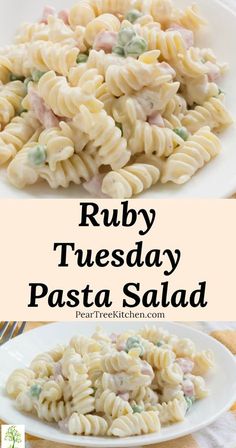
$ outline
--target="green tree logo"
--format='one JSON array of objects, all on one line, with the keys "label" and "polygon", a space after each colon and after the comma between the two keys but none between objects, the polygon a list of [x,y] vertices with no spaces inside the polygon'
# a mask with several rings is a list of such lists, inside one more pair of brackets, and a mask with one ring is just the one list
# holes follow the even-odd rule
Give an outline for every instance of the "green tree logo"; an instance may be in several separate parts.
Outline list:
[{"label": "green tree logo", "polygon": [[11,443],[9,446],[9,448],[17,448],[17,445],[22,442],[21,434],[20,433],[16,428],[16,426],[10,426],[7,431],[5,435],[5,436],[4,440],[12,442]]}]

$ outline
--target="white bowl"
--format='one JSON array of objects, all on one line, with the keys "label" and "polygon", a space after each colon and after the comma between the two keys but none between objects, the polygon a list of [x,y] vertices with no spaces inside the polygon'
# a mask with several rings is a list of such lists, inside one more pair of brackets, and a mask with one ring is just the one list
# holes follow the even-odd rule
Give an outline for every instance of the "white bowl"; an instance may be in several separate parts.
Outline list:
[{"label": "white bowl", "polygon": [[[14,403],[4,392],[4,386],[9,375],[14,369],[27,366],[35,355],[51,348],[59,343],[67,343],[72,336],[79,333],[89,336],[94,332],[97,322],[79,322],[74,322],[49,324],[22,335],[5,344],[0,350],[0,418],[11,424],[24,424],[26,432],[40,438],[66,444],[97,448],[118,448],[143,446],[173,439],[192,433],[210,424],[224,412],[228,410],[236,399],[236,362],[231,353],[221,344],[211,337],[189,327],[173,323],[161,323],[162,327],[181,337],[189,337],[195,342],[198,349],[210,349],[214,352],[216,363],[215,371],[206,379],[211,394],[206,398],[197,402],[193,407],[183,423],[174,424],[162,429],[160,433],[137,436],[122,439],[97,437],[74,436],[61,432],[57,425],[45,423],[29,414],[22,414],[15,408]],[[111,321],[98,323],[109,333],[124,331],[128,329],[138,329],[144,325],[139,322],[115,322]],[[155,325],[157,322],[149,322],[148,325]]]},{"label": "white bowl", "polygon": [[[164,198],[211,197],[218,198],[227,197],[236,192],[236,152],[235,148],[236,138],[236,126],[232,125],[221,137],[223,148],[222,153],[196,174],[187,184],[180,186],[171,184],[163,185],[159,184],[139,197],[145,198]],[[221,86],[227,95],[227,105],[233,116],[236,117],[236,66],[234,37],[236,25],[236,12],[231,11],[219,0],[197,0],[204,16],[209,19],[209,28],[203,31],[198,40],[201,46],[213,48],[221,61],[230,63],[230,71],[222,81]],[[45,0],[4,0],[4,7],[0,16],[0,41],[2,45],[12,42],[14,34],[21,23],[27,21],[36,21],[40,15],[45,4]],[[0,197],[15,198],[32,198],[36,197],[45,198],[74,197],[86,198],[90,195],[81,187],[71,186],[67,189],[61,189],[53,191],[44,183],[19,191],[10,185],[6,177],[6,169],[0,168]],[[74,4],[76,0],[50,0],[50,3],[58,9]],[[175,0],[176,4],[182,6],[192,4],[193,0]]]}]

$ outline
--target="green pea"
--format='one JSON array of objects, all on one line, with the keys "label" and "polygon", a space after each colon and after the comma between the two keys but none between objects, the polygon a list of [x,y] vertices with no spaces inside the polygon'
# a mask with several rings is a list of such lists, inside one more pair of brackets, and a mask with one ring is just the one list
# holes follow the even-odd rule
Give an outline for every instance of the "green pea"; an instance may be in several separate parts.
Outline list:
[{"label": "green pea", "polygon": [[144,349],[142,344],[139,338],[135,336],[133,337],[129,337],[126,342],[126,352],[128,353],[131,349],[138,348],[140,351],[140,356],[142,356],[144,352]]},{"label": "green pea", "polygon": [[118,35],[118,39],[117,41],[119,46],[124,46],[130,42],[136,35],[136,33],[134,29],[132,28],[126,27],[128,28],[123,28],[119,31]]},{"label": "green pea", "polygon": [[173,129],[174,132],[185,141],[187,141],[189,137],[189,134],[186,128],[184,127],[180,127],[182,128],[177,128]]},{"label": "green pea", "polygon": [[135,9],[134,9],[132,10],[131,10],[127,13],[126,18],[129,22],[133,23],[143,15],[141,12]]},{"label": "green pea", "polygon": [[129,337],[126,342],[126,346],[128,350],[129,349],[133,348],[134,345],[137,344],[139,345],[141,343],[140,339],[136,336],[132,336],[134,337]]},{"label": "green pea", "polygon": [[32,79],[34,82],[38,82],[40,79],[46,72],[38,70],[35,70],[32,74]]},{"label": "green pea", "polygon": [[156,344],[157,347],[161,347],[164,343],[163,341],[158,341]]},{"label": "green pea", "polygon": [[23,82],[25,78],[21,76],[16,75],[12,73],[10,75],[10,80],[11,82],[16,81],[21,81]]},{"label": "green pea", "polygon": [[185,398],[187,405],[187,412],[189,411],[193,404],[195,400],[195,397],[194,396],[190,397],[186,396],[183,398]]},{"label": "green pea", "polygon": [[30,391],[31,396],[38,399],[40,394],[42,390],[42,388],[37,384],[33,384],[35,385],[31,386]]},{"label": "green pea", "polygon": [[144,410],[142,406],[140,405],[135,405],[133,406],[132,407],[133,413],[142,413]]},{"label": "green pea", "polygon": [[88,55],[84,53],[80,53],[77,58],[76,60],[77,64],[84,63],[86,63],[88,58]]},{"label": "green pea", "polygon": [[44,145],[39,145],[31,149],[30,150],[28,154],[28,158],[31,164],[37,166],[42,164],[45,163],[46,159],[46,146]]},{"label": "green pea", "polygon": [[126,56],[130,56],[137,57],[146,51],[147,51],[148,46],[146,40],[143,38],[139,36],[135,36],[125,47],[125,54]]},{"label": "green pea", "polygon": [[112,53],[116,54],[120,56],[124,56],[124,50],[122,46],[120,45],[115,45],[112,49]]}]

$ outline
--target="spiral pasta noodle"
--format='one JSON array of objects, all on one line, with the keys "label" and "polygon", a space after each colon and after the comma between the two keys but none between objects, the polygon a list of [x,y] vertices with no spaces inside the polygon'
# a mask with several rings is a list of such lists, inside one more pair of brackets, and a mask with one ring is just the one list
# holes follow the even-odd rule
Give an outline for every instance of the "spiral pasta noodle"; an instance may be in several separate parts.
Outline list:
[{"label": "spiral pasta noodle", "polygon": [[[155,153],[158,157],[163,155],[168,156],[173,153],[175,148],[178,146],[182,146],[183,142],[181,138],[170,129],[167,128],[163,129],[159,127],[154,125],[150,125],[145,122],[138,121],[133,134],[129,140],[129,146],[133,154],[134,153],[138,153],[145,152],[146,154],[150,154]],[[135,146],[133,145],[136,140],[139,143]]]},{"label": "spiral pasta noodle", "polygon": [[24,23],[20,28],[15,38],[15,43],[18,44],[22,44],[38,40],[48,41],[49,37],[49,31],[48,26],[43,23],[37,23],[33,24],[29,23]]},{"label": "spiral pasta noodle", "polygon": [[57,76],[52,70],[43,76],[40,80],[38,85],[39,93],[42,97],[48,106],[52,108],[53,112],[57,115],[61,116],[65,116],[69,118],[73,118],[79,111],[80,106],[82,104],[89,108],[91,111],[96,112],[102,108],[102,103],[92,96],[93,95],[88,94],[78,87],[70,87],[67,82],[65,78]]},{"label": "spiral pasta noodle", "polygon": [[105,390],[101,395],[97,401],[96,407],[96,411],[105,413],[105,415],[111,416],[114,420],[122,415],[126,415],[129,414],[133,412],[131,407],[129,403],[118,396],[117,396],[112,392],[108,390]]},{"label": "spiral pasta noodle", "polygon": [[70,418],[68,422],[68,428],[70,433],[73,434],[82,435],[82,434],[87,436],[91,435],[98,436],[102,436],[106,434],[107,433],[108,425],[105,419],[99,416],[91,415],[80,415],[76,413],[73,413]]},{"label": "spiral pasta noodle", "polygon": [[95,353],[99,352],[101,347],[99,343],[95,340],[94,339],[85,337],[81,335],[82,336],[75,336],[71,339],[70,344],[71,347],[75,349],[76,352],[83,356],[86,354],[91,353]]},{"label": "spiral pasta noodle", "polygon": [[124,416],[118,418],[113,422],[109,431],[110,434],[119,437],[126,437],[134,435],[138,435],[150,433],[155,432],[160,432],[160,424],[158,414],[159,412],[151,411],[149,412],[143,412],[140,414],[135,414]]},{"label": "spiral pasta noodle", "polygon": [[73,156],[74,152],[73,133],[71,129],[65,122],[61,122],[58,128],[50,128],[45,130],[40,134],[38,142],[39,144],[44,146],[47,154],[47,162],[49,166],[50,170],[55,171],[57,167],[57,163],[68,159]]},{"label": "spiral pasta noodle", "polygon": [[194,367],[193,371],[194,375],[200,376],[204,375],[212,368],[214,364],[214,360],[213,353],[210,351],[205,350],[203,351],[195,354],[193,358],[194,363]]},{"label": "spiral pasta noodle", "polygon": [[174,399],[174,400],[167,403],[158,404],[157,407],[158,412],[159,410],[159,414],[160,422],[163,424],[171,423],[180,421],[184,420],[185,415],[187,410],[187,404],[184,398],[180,399],[182,400]]},{"label": "spiral pasta noodle", "polygon": [[70,158],[60,162],[57,165],[55,171],[51,171],[49,167],[45,165],[39,169],[39,174],[42,179],[46,180],[52,189],[56,189],[60,187],[67,188],[72,183],[79,185],[84,181],[87,181],[98,172],[98,167],[96,162],[93,157],[85,153],[81,153],[80,155],[74,154]]},{"label": "spiral pasta noodle", "polygon": [[113,169],[120,168],[126,164],[130,157],[130,153],[127,149],[127,144],[125,140],[121,135],[120,129],[116,127],[113,119],[103,110],[98,113],[92,114],[85,106],[81,106],[80,111],[75,120],[76,124],[80,130],[88,134],[90,139],[98,149],[98,155],[101,164],[110,164]]},{"label": "spiral pasta noodle", "polygon": [[124,94],[129,94],[136,91],[140,91],[144,87],[154,83],[156,78],[161,72],[158,66],[154,66],[151,64],[145,64],[141,61],[133,61],[128,63],[124,66],[109,66],[106,72],[105,78],[108,88],[113,95],[118,97]]},{"label": "spiral pasta noodle", "polygon": [[[47,5],[38,21],[24,23],[17,32],[13,44],[0,47],[0,164],[6,166],[8,181],[17,188],[26,188],[35,183],[48,184],[51,189],[69,188],[70,184],[83,185],[87,192],[98,197],[132,197],[154,187],[158,181],[156,192],[161,184],[171,181],[175,184],[182,184],[190,180],[196,172],[219,153],[219,141],[214,137],[234,122],[224,102],[225,96],[219,87],[221,79],[226,73],[229,65],[220,61],[210,48],[198,46],[198,34],[208,24],[194,3],[181,10],[173,0],[79,0],[67,10],[58,11]],[[213,134],[208,134],[205,128],[210,128]]]},{"label": "spiral pasta noodle", "polygon": [[156,183],[157,183],[160,177],[160,171],[155,166],[144,164],[137,163],[132,165],[128,166],[117,171],[113,171],[105,175],[102,185],[102,192],[113,198],[130,198],[149,188]]},{"label": "spiral pasta noodle", "polygon": [[105,30],[108,31],[112,31],[116,32],[119,31],[120,26],[120,22],[118,18],[111,14],[107,13],[106,14],[102,14],[98,17],[97,17],[87,24],[85,32],[84,38],[88,45],[92,45],[95,39],[96,35],[100,32]]},{"label": "spiral pasta noodle", "polygon": [[178,21],[180,25],[186,28],[194,31],[198,30],[201,26],[206,25],[207,25],[207,21],[199,14],[198,8],[196,4],[193,5],[188,7],[187,7],[183,13],[180,16]]},{"label": "spiral pasta noodle", "polygon": [[33,67],[38,70],[45,71],[52,70],[62,75],[67,76],[71,68],[76,65],[76,60],[79,53],[79,50],[70,46],[63,46],[60,44],[41,41],[35,41],[30,47],[29,52],[29,56],[30,62]]},{"label": "spiral pasta noodle", "polygon": [[0,132],[0,165],[5,163],[15,156],[18,151],[22,148],[33,135],[39,125],[39,122],[31,112],[27,112],[18,117],[15,117],[9,124],[5,126],[4,130]]},{"label": "spiral pasta noodle", "polygon": [[4,86],[0,86],[0,125],[4,126],[9,123],[14,116],[19,112],[21,106],[21,102],[26,93],[24,85],[21,81],[13,81],[15,82],[10,82]]},{"label": "spiral pasta noodle", "polygon": [[16,369],[10,376],[7,381],[6,388],[8,395],[12,397],[12,398],[16,398],[20,393],[25,391],[27,388],[29,384],[30,380],[34,379],[35,377],[35,373],[30,369]]},{"label": "spiral pasta noodle", "polygon": [[211,132],[209,127],[202,128],[196,133],[182,146],[173,154],[168,159],[166,163],[162,180],[163,183],[170,181],[179,184],[187,182],[191,176],[206,163],[219,153],[221,149],[221,145],[219,139]]},{"label": "spiral pasta noodle", "polygon": [[219,98],[212,97],[201,106],[196,106],[196,108],[188,112],[183,118],[182,122],[184,126],[186,126],[189,131],[193,133],[196,132],[205,126],[209,126],[210,130],[216,130],[222,127],[228,126],[232,123],[232,119],[230,115],[222,102]]},{"label": "spiral pasta noodle", "polygon": [[93,412],[95,405],[95,399],[93,395],[93,389],[91,386],[92,384],[88,377],[87,373],[82,374],[72,373],[69,378],[69,383],[71,387],[72,393],[72,406],[73,410],[79,414],[87,414]]},{"label": "spiral pasta noodle", "polygon": [[59,422],[59,421],[64,419],[70,415],[71,413],[71,407],[70,402],[65,403],[62,401],[56,402],[45,401],[41,404],[37,403],[35,407],[37,414],[39,418],[48,422]]},{"label": "spiral pasta noodle", "polygon": [[181,368],[177,363],[173,363],[157,372],[156,374],[156,378],[155,378],[157,382],[160,386],[164,387],[164,385],[177,385],[181,383],[183,379],[183,372]]},{"label": "spiral pasta noodle", "polygon": [[144,356],[144,357],[150,365],[158,369],[162,369],[168,367],[173,361],[175,357],[172,351],[171,350],[155,347],[151,350],[146,352]]}]

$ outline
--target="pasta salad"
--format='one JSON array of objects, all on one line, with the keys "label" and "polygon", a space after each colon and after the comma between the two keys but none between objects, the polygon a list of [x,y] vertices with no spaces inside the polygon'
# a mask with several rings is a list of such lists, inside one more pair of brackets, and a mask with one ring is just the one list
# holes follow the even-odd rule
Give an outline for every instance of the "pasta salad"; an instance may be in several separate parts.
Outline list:
[{"label": "pasta salad", "polygon": [[75,335],[66,346],[58,346],[47,352],[39,354],[34,358],[29,367],[15,370],[7,380],[6,389],[9,396],[14,399],[19,410],[30,413],[47,422],[57,422],[61,430],[75,435],[98,436],[125,437],[159,432],[162,426],[183,421],[195,402],[207,396],[208,392],[204,377],[214,366],[213,353],[209,350],[197,351],[194,342],[187,338],[180,338],[159,327],[145,327],[136,332],[132,331],[108,335],[99,327],[91,337]]},{"label": "pasta salad", "polygon": [[41,181],[46,181],[52,189],[69,187],[70,183],[81,184],[93,195],[98,197],[129,198],[159,183],[185,184],[201,168],[221,151],[221,143],[217,135],[233,122],[225,104],[225,96],[216,83],[225,73],[227,65],[219,62],[211,49],[196,47],[196,37],[200,28],[207,24],[195,4],[182,10],[169,0],[80,0],[69,10],[57,12],[52,7],[46,7],[39,22],[23,24],[16,35],[14,44],[0,49],[0,165],[6,165],[8,179],[16,188],[23,188]]}]

